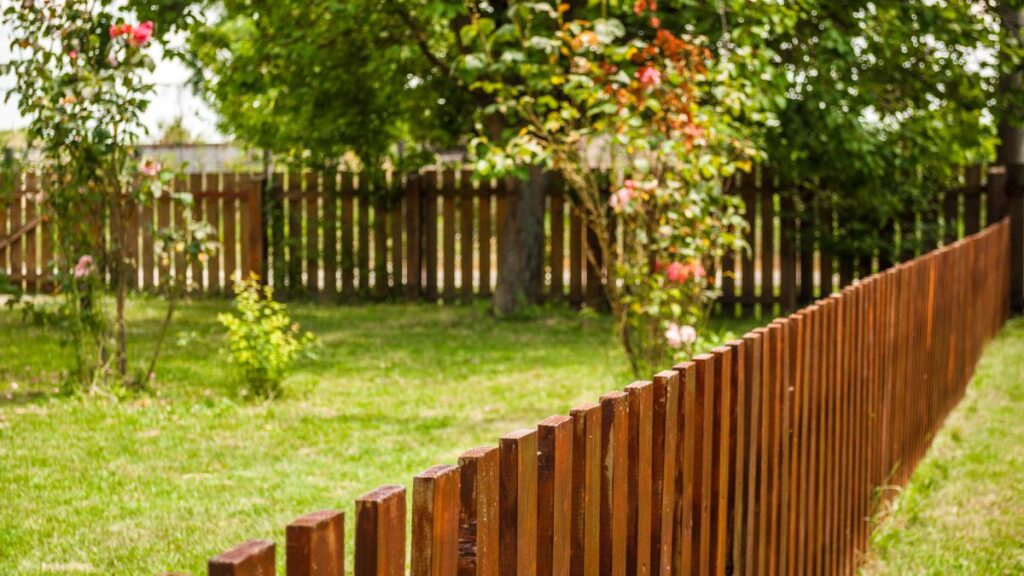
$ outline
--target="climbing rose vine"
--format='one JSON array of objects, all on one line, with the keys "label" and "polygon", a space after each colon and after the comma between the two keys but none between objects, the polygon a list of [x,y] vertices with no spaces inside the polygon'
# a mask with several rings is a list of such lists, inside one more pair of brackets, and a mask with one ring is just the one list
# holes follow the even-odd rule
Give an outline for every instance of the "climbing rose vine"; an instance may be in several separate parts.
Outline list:
[{"label": "climbing rose vine", "polygon": [[[672,360],[693,354],[718,291],[712,275],[706,272],[721,255],[741,248],[744,223],[735,200],[726,193],[730,179],[739,169],[748,171],[755,155],[730,109],[743,97],[727,58],[716,59],[700,38],[683,37],[660,27],[655,1],[637,1],[623,17],[632,19],[628,28],[623,20],[611,17],[588,20],[567,18],[569,5],[538,2],[510,2],[509,24],[495,29],[494,22],[480,15],[461,32],[463,41],[476,47],[461,63],[479,93],[491,102],[482,112],[474,147],[478,154],[477,173],[485,177],[522,173],[539,163],[560,174],[594,237],[587,257],[596,268],[605,268],[604,293],[616,319],[617,333],[638,375],[650,374]],[[496,116],[506,124],[500,138],[484,128]]]}]

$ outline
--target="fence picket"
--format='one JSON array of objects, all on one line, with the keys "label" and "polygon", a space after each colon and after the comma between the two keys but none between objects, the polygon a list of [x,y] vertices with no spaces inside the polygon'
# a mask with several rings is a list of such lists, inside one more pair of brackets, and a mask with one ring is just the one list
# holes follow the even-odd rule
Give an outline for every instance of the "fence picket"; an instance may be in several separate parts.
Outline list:
[{"label": "fence picket", "polygon": [[412,539],[411,576],[451,576],[456,574],[458,565],[459,530],[460,474],[458,466],[441,465],[430,468],[414,478],[412,520]]},{"label": "fence picket", "polygon": [[405,489],[400,486],[383,486],[359,498],[356,502],[356,530],[354,572],[355,576],[405,576],[406,522],[406,506]]},{"label": "fence picket", "polygon": [[344,513],[332,510],[326,510],[305,515],[297,519],[286,527],[286,576],[344,576]]},{"label": "fence picket", "polygon": [[460,538],[458,576],[497,576],[499,572],[498,556],[499,552],[499,448],[475,448],[466,452],[459,458],[460,474]]},{"label": "fence picket", "polygon": [[499,452],[500,462],[499,484],[500,488],[499,531],[500,543],[499,569],[501,576],[535,576],[537,563],[537,430],[521,430],[501,437]]},{"label": "fence picket", "polygon": [[573,443],[573,420],[566,416],[553,416],[538,424],[538,474],[537,497],[538,506],[537,531],[538,536],[537,553],[537,576],[568,576],[570,561]]},{"label": "fence picket", "polygon": [[208,564],[208,576],[275,576],[275,548],[274,543],[268,540],[254,540],[242,544],[211,559]]}]

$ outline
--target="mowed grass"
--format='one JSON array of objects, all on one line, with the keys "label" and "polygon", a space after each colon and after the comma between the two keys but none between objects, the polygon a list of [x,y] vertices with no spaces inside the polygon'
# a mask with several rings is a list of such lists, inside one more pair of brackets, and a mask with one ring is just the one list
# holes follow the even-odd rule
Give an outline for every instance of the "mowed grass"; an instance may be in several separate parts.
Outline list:
[{"label": "mowed grass", "polygon": [[[626,361],[610,335],[610,319],[560,309],[541,310],[522,320],[494,321],[483,305],[446,307],[399,304],[337,306],[291,305],[294,317],[319,338],[315,359],[303,361],[286,383],[287,395],[272,402],[243,401],[233,391],[232,372],[222,351],[224,340],[215,315],[228,308],[225,302],[200,301],[185,306],[174,324],[153,394],[117,401],[95,396],[83,398],[53,395],[53,389],[70,358],[51,332],[23,324],[16,312],[0,312],[0,574],[9,575],[85,573],[145,575],[173,570],[204,574],[206,559],[249,538],[272,538],[282,547],[284,525],[301,514],[332,507],[346,512],[351,553],[353,499],[379,485],[396,482],[410,488],[413,475],[436,463],[454,463],[462,451],[480,445],[494,445],[499,436],[620,388],[631,380]],[[156,333],[163,308],[158,302],[139,298],[129,303],[132,354],[140,364]],[[724,327],[739,335],[757,321],[730,322]]]},{"label": "mowed grass", "polygon": [[873,538],[873,557],[863,572],[867,574],[920,575],[995,575],[1024,574],[1024,319],[1018,318],[1011,321],[996,340],[990,344],[963,401],[952,413],[910,481],[887,511]]}]

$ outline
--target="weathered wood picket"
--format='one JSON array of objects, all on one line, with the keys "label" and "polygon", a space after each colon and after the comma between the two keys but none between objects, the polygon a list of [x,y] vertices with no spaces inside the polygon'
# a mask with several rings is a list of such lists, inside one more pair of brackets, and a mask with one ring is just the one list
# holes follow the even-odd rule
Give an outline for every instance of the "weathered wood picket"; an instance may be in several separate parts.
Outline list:
[{"label": "weathered wood picket", "polygon": [[[408,562],[413,576],[545,576],[759,574],[853,574],[867,548],[873,511],[905,484],[945,417],[962,396],[985,343],[999,330],[1009,312],[1010,226],[1006,219],[966,238],[867,277],[721,347],[587,404],[500,438],[498,446],[470,449],[454,465],[434,466],[412,479],[411,532],[407,524],[406,487],[385,485],[357,499],[354,518],[355,576],[403,576]],[[286,528],[285,563],[287,576],[339,576],[344,573],[344,514],[327,510],[302,517]],[[279,564],[272,541],[249,541],[209,561],[209,574],[220,576],[272,576]]]}]

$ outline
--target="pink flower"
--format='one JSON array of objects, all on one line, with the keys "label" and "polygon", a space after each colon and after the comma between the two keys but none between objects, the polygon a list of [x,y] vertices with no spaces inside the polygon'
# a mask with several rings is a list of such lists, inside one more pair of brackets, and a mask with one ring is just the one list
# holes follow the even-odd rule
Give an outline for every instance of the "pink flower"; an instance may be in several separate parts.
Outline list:
[{"label": "pink flower", "polygon": [[686,325],[681,326],[674,322],[671,322],[664,335],[669,346],[677,349],[681,347],[685,344],[693,344],[696,340],[697,335],[694,326]]},{"label": "pink flower", "polygon": [[153,25],[152,21],[147,21],[129,30],[130,31],[131,36],[129,41],[133,46],[138,47],[143,46],[149,42],[153,33]]},{"label": "pink flower", "polygon": [[665,273],[667,280],[671,283],[683,283],[688,279],[689,273],[687,266],[679,262],[672,262],[667,267]]},{"label": "pink flower", "polygon": [[653,17],[650,19],[650,23],[651,27],[656,28],[660,28],[661,20],[657,17]]},{"label": "pink flower", "polygon": [[661,73],[655,68],[647,64],[643,69],[637,72],[637,77],[641,83],[646,86],[658,86],[661,82]]},{"label": "pink flower", "polygon": [[91,275],[94,271],[94,265],[93,258],[89,255],[82,255],[76,265],[75,265],[73,273],[75,278],[78,279]]},{"label": "pink flower", "polygon": [[73,50],[70,50],[68,54],[69,58],[73,60],[77,58],[78,54],[77,51]]},{"label": "pink flower", "polygon": [[624,187],[612,194],[609,203],[612,208],[615,212],[622,212],[636,196],[636,191],[632,181],[627,180]]},{"label": "pink flower", "polygon": [[144,175],[148,177],[156,177],[161,169],[161,164],[152,158],[144,158],[139,165],[139,171]]}]

